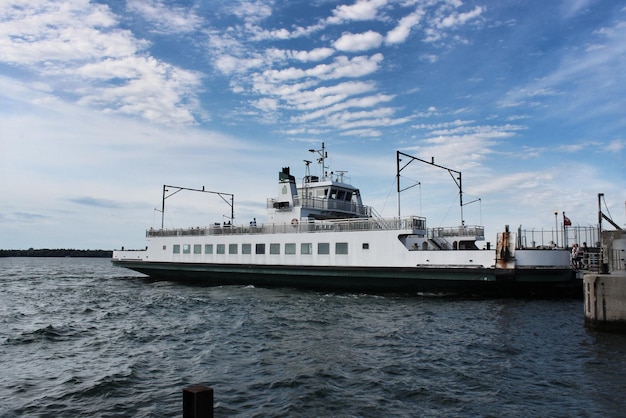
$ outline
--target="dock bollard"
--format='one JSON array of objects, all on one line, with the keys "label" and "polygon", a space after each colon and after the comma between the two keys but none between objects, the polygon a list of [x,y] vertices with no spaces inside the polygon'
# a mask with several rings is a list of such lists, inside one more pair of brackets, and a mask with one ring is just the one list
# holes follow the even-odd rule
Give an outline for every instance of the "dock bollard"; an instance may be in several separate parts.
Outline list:
[{"label": "dock bollard", "polygon": [[213,418],[213,389],[209,387],[201,385],[195,385],[183,389],[183,418]]}]

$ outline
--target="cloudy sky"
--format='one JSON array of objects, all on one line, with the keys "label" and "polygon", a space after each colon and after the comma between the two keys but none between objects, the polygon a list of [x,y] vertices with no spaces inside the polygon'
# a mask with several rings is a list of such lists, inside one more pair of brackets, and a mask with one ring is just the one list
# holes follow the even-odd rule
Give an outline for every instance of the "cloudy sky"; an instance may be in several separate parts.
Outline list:
[{"label": "cloudy sky", "polygon": [[[397,216],[396,150],[462,172],[464,200],[463,219],[467,225],[485,225],[489,242],[504,225],[550,230],[565,211],[575,227],[597,224],[598,193],[604,193],[603,209],[623,226],[626,218],[626,1],[574,0],[551,1],[425,0],[101,0],[5,0],[0,3],[0,248],[63,248],[106,249],[143,247],[145,228],[160,226],[163,184],[235,194],[235,223],[264,220],[266,198],[276,195],[277,172],[286,165],[298,179],[304,175],[304,159],[313,159],[309,149],[328,148],[330,170],[345,170],[353,185],[360,187],[365,201],[384,216]],[[425,215],[429,226],[456,226],[461,222],[457,187],[448,173],[427,164],[413,163],[402,172],[401,215]],[[166,199],[165,227],[206,225],[225,220],[231,209],[218,195],[182,192]]]}]

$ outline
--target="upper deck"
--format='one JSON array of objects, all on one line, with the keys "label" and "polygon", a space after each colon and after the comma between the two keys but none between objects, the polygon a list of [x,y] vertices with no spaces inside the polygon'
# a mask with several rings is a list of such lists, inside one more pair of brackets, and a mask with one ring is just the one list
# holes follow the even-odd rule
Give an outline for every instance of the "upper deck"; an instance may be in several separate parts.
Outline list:
[{"label": "upper deck", "polygon": [[479,238],[484,237],[484,228],[480,226],[469,226],[446,228],[436,228],[427,230],[425,218],[417,216],[411,216],[400,218],[361,218],[304,222],[295,222],[291,224],[230,225],[215,224],[208,227],[200,227],[169,229],[150,229],[146,231],[146,237],[201,236],[224,235],[271,234],[300,233],[318,233],[366,231],[396,231],[400,233],[416,235],[431,238],[440,237],[463,236]]},{"label": "upper deck", "polygon": [[227,225],[217,224],[207,227],[201,227],[166,229],[150,229],[146,231],[146,237],[192,236],[225,235],[268,234],[301,233],[317,233],[340,232],[386,230],[396,230],[414,234],[426,234],[426,221],[424,217],[412,216],[404,218],[360,218],[303,222],[296,222],[289,224],[268,224],[248,225]]}]

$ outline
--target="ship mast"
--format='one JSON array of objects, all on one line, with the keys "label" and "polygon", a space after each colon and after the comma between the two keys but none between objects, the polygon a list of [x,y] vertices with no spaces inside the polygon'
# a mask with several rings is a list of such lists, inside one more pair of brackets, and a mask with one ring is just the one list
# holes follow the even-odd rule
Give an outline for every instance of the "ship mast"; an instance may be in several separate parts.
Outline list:
[{"label": "ship mast", "polygon": [[[319,164],[321,169],[321,173],[320,180],[326,180],[326,174],[325,169],[327,168],[325,165],[325,160],[327,157],[327,153],[325,150],[325,145],[323,141],[322,146],[323,147],[319,150],[313,149],[309,149],[309,152],[314,153],[316,153],[320,156],[317,160],[318,164]],[[308,163],[307,166],[308,168]]]}]

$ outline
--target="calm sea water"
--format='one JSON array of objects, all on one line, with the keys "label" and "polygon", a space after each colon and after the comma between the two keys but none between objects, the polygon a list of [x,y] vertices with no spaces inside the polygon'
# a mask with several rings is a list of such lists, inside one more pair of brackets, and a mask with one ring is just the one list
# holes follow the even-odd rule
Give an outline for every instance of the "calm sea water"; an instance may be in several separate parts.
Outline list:
[{"label": "calm sea water", "polygon": [[311,416],[379,417],[384,416],[547,416],[618,417],[626,411],[626,336],[598,333],[584,328],[583,300],[474,300],[429,296],[382,296],[243,287],[206,287],[151,281],[112,265],[105,259],[56,259],[10,258],[0,260],[0,417],[29,416],[70,417],[165,417],[182,415],[182,388],[200,383],[215,389],[215,416]]}]

